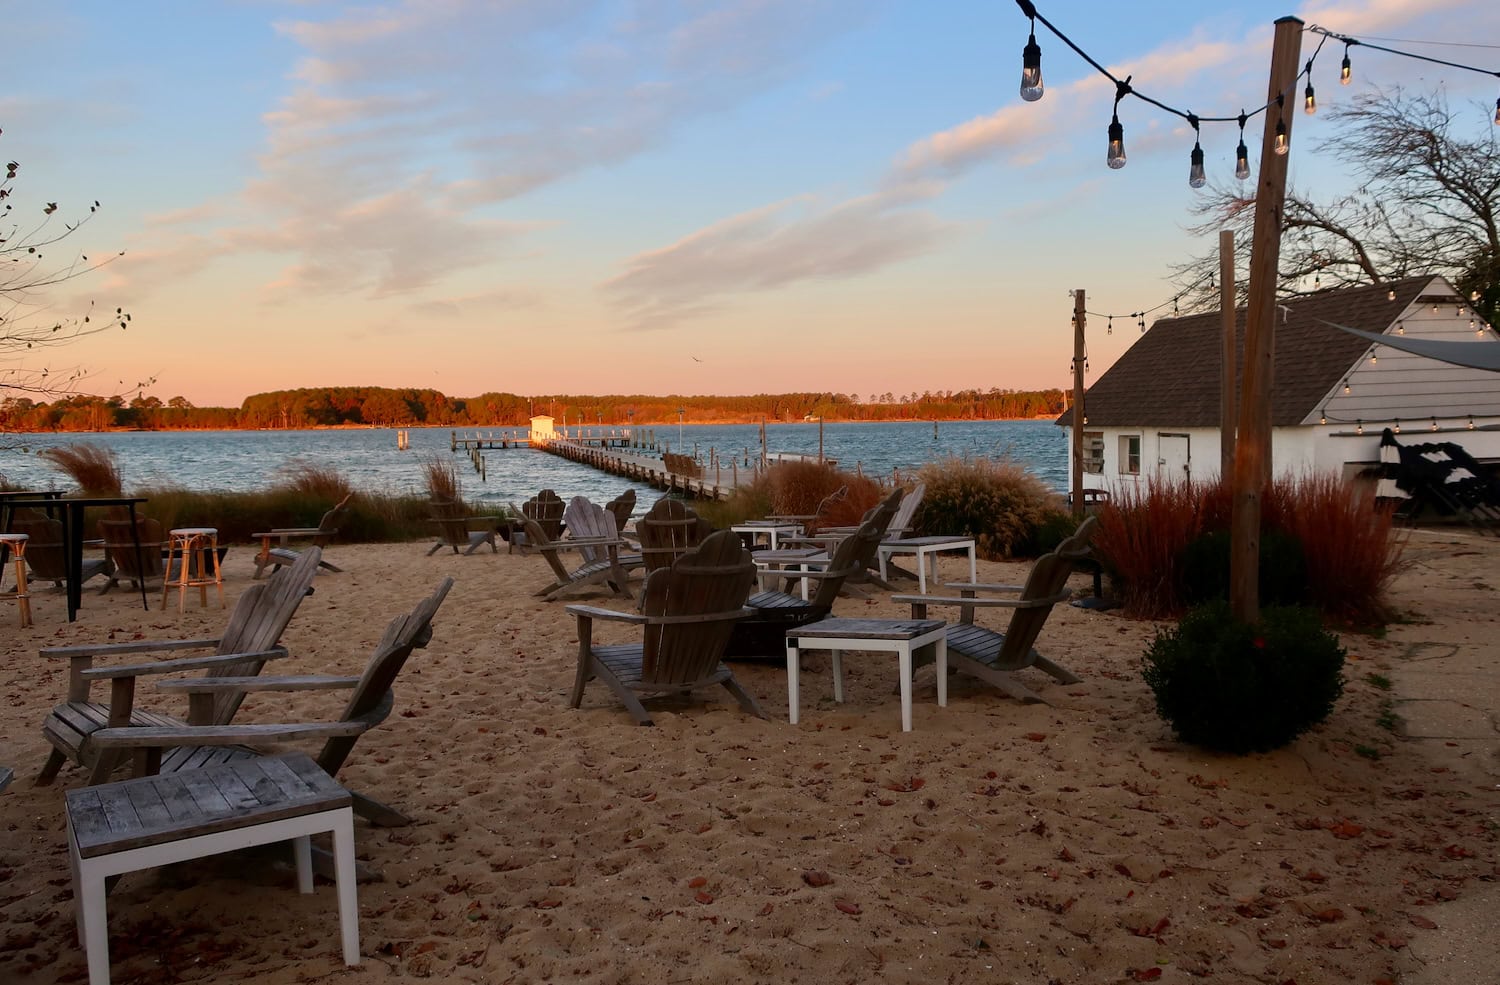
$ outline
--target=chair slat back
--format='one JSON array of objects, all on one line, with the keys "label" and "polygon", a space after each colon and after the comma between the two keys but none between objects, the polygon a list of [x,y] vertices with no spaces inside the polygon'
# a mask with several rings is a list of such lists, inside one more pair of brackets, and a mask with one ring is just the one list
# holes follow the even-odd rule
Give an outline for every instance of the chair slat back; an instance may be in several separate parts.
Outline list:
[{"label": "chair slat back", "polygon": [[[96,529],[99,536],[105,543],[106,551],[115,568],[115,577],[138,581],[159,578],[163,575],[162,549],[166,544],[160,522],[152,518],[139,516],[135,520],[136,534],[132,534],[131,521],[127,519],[99,519]],[[141,551],[138,556],[135,547],[135,537],[138,537]]]},{"label": "chair slat back", "polygon": [[680,557],[671,567],[657,570],[648,575],[643,589],[641,610],[647,617],[704,617],[699,621],[678,621],[645,625],[642,682],[673,684],[702,680],[714,672],[721,660],[735,622],[742,616],[742,609],[755,579],[755,567],[738,536],[726,530],[709,535],[696,549]]},{"label": "chair slat back", "polygon": [[[1030,601],[1048,598],[1060,594],[1072,571],[1074,562],[1085,555],[1098,522],[1096,517],[1090,516],[1085,519],[1074,534],[1064,540],[1054,552],[1044,555],[1036,561],[1023,587],[1020,601]],[[1014,609],[997,662],[998,666],[1023,666],[1029,663],[1028,657],[1053,608],[1053,605]],[[972,608],[965,607],[966,621],[972,621]]]},{"label": "chair slat back", "polygon": [[44,515],[24,516],[18,511],[11,524],[12,532],[25,534],[29,537],[25,550],[25,557],[36,578],[59,581],[67,577],[66,557],[62,546],[63,528],[61,521]]},{"label": "chair slat back", "polygon": [[[597,538],[616,539],[618,535],[614,516],[604,508],[582,496],[576,496],[567,505],[562,517],[571,538]],[[577,549],[585,563],[608,557],[607,548],[581,547]]]},{"label": "chair slat back", "polygon": [[[279,569],[266,582],[257,582],[242,593],[231,613],[229,622],[217,648],[219,654],[265,651],[276,645],[312,584],[321,556],[321,548],[313,546],[301,552],[296,561]],[[215,699],[213,719],[206,724],[228,724],[245,696],[245,692],[224,694]],[[207,672],[207,676],[257,676],[265,664],[264,659],[246,659]]]},{"label": "chair slat back", "polygon": [[628,489],[604,506],[614,516],[617,532],[623,532],[635,509],[637,501],[637,495],[635,489]]},{"label": "chair slat back", "polygon": [[641,552],[646,572],[669,567],[680,557],[699,545],[714,529],[682,500],[662,498],[637,523],[636,532],[641,544]]},{"label": "chair slat back", "polygon": [[890,522],[886,535],[887,539],[896,539],[906,536],[912,528],[915,513],[925,494],[925,482],[919,482],[916,486],[905,492],[895,513]]},{"label": "chair slat back", "polygon": [[565,504],[552,489],[543,489],[534,497],[522,504],[522,513],[525,518],[536,521],[545,534],[547,540],[555,540],[561,537],[564,521]]},{"label": "chair slat back", "polygon": [[[373,725],[384,719],[393,705],[392,686],[414,649],[425,647],[431,638],[431,621],[453,584],[453,578],[444,578],[431,595],[419,602],[411,613],[398,616],[387,626],[345,708],[340,720],[345,722],[365,719]],[[352,750],[358,736],[329,738],[317,758],[318,765],[330,775],[336,775]]]}]

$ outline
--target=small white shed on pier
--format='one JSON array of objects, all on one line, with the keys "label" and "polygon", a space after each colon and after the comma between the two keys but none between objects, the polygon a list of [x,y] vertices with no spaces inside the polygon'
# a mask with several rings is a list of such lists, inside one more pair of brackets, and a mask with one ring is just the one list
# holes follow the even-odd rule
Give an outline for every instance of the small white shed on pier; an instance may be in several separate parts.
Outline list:
[{"label": "small white shed on pier", "polygon": [[530,438],[534,441],[538,440],[547,441],[553,440],[559,437],[554,428],[554,417],[543,415],[530,417]]}]

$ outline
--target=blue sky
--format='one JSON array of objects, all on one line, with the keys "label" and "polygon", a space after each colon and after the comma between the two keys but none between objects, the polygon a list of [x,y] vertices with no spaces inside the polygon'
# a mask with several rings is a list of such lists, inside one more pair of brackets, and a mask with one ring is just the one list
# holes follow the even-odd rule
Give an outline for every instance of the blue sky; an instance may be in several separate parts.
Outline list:
[{"label": "blue sky", "polygon": [[[1,153],[23,164],[12,201],[20,210],[57,200],[60,220],[76,218],[97,198],[104,209],[69,242],[74,251],[127,256],[50,298],[49,317],[91,300],[132,311],[132,328],[71,346],[60,358],[89,368],[95,391],[154,377],[149,393],[220,406],[271,388],[332,385],[432,386],[450,394],[578,392],[736,393],[815,388],[862,395],[973,387],[1035,388],[1068,384],[1070,288],[1085,288],[1093,311],[1146,309],[1171,296],[1170,265],[1204,246],[1189,236],[1188,126],[1136,99],[1121,104],[1130,164],[1118,172],[1103,166],[1112,88],[1047,32],[1038,33],[1048,94],[1028,105],[1016,94],[1027,23],[1014,1],[919,3],[908,0],[415,0],[382,4],[301,2],[56,2],[9,10],[9,86],[0,100]],[[1415,40],[1500,45],[1500,7],[1483,3],[1354,0],[1276,9],[1253,3],[1038,3],[1038,10],[1096,58],[1155,98],[1208,117],[1264,102],[1273,19],[1289,13],[1332,30],[1463,62],[1500,66],[1500,48],[1417,46]],[[1326,46],[1313,71],[1324,108],[1371,86],[1445,87],[1454,105],[1495,104],[1497,80],[1355,48],[1355,86],[1336,85],[1341,46]],[[1292,182],[1321,196],[1348,189],[1338,165],[1311,152],[1329,126],[1323,113],[1295,120]],[[1104,371],[1136,333],[1118,320],[1112,336],[1090,324],[1090,379]],[[1234,127],[1204,125],[1209,175],[1232,183]]]}]

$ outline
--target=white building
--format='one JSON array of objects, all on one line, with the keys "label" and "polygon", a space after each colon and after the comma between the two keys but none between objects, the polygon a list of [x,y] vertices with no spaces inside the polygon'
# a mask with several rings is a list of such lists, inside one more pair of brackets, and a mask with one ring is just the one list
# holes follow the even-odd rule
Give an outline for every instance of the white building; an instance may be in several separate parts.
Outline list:
[{"label": "white building", "polygon": [[[1404,445],[1430,440],[1456,442],[1482,462],[1500,461],[1500,374],[1453,365],[1372,343],[1337,329],[1328,322],[1384,335],[1401,335],[1448,341],[1500,340],[1444,277],[1423,276],[1386,284],[1329,291],[1278,306],[1271,397],[1273,475],[1337,471],[1348,477],[1380,462],[1379,443],[1383,428],[1397,430]],[[1220,393],[1222,326],[1219,312],[1159,320],[1084,394],[1084,489],[1120,490],[1154,477],[1213,481],[1220,471]],[[1242,366],[1245,310],[1237,311],[1237,365]],[[1074,410],[1070,408],[1056,422],[1071,429]],[[1237,372],[1233,391],[1241,391]]]}]

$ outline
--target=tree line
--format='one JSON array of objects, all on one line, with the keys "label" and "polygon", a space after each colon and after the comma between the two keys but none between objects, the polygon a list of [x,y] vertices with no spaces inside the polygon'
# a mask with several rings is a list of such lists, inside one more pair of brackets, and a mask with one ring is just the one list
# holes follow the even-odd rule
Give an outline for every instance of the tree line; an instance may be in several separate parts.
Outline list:
[{"label": "tree line", "polygon": [[532,416],[549,415],[561,426],[619,426],[685,423],[747,423],[817,419],[829,421],[946,420],[1012,419],[1057,416],[1064,408],[1063,390],[1018,391],[995,388],[872,394],[813,392],[732,396],[587,395],[487,393],[471,398],[453,398],[431,388],[327,387],[275,391],[248,396],[239,408],[197,407],[178,395],[164,402],[155,396],[115,397],[72,395],[49,402],[20,395],[0,398],[0,432],[229,429],[297,429],[350,426],[398,427],[417,426],[476,427],[526,426]]}]

